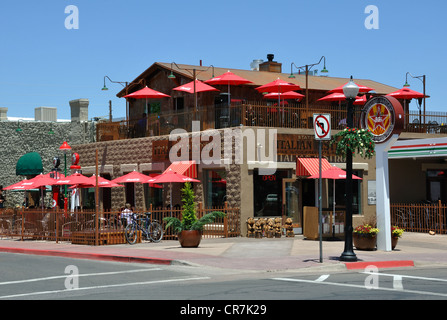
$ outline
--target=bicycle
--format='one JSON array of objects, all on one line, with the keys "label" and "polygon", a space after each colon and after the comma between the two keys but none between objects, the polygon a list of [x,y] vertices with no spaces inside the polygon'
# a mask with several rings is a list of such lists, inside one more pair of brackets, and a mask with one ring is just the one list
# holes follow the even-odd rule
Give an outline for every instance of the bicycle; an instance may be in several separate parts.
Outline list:
[{"label": "bicycle", "polygon": [[136,218],[136,214],[131,214],[131,222],[126,226],[125,231],[125,236],[126,240],[130,245],[136,243],[138,231],[141,231],[141,236],[152,242],[161,242],[163,235],[163,229],[161,223],[156,220],[151,221],[150,217],[151,213],[149,211],[148,213],[144,213],[145,217]]}]

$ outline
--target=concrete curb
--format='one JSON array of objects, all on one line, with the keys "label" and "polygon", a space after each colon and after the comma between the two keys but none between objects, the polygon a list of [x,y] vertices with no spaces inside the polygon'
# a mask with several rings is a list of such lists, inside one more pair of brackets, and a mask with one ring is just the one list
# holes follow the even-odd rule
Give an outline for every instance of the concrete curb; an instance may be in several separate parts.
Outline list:
[{"label": "concrete curb", "polygon": [[167,259],[147,257],[124,256],[122,255],[100,254],[96,253],[68,252],[63,251],[45,250],[32,249],[18,248],[10,248],[0,247],[0,252],[27,254],[46,256],[62,257],[66,258],[83,259],[93,260],[110,261],[120,262],[135,263],[144,263],[166,265],[172,265],[175,260],[171,259]]}]

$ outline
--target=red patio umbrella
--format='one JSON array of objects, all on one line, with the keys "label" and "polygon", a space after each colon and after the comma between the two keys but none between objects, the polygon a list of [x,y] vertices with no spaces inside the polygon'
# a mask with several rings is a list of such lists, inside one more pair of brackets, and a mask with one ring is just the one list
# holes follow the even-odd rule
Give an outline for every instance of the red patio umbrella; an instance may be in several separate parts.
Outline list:
[{"label": "red patio umbrella", "polygon": [[133,98],[137,99],[148,98],[156,98],[171,97],[168,95],[155,90],[151,89],[146,86],[146,87],[123,97],[128,98]]},{"label": "red patio umbrella", "polygon": [[194,93],[194,82],[195,84],[195,91],[196,93],[200,92],[211,91],[219,91],[219,90],[196,79],[195,81],[192,81],[184,85],[179,86],[173,89],[173,90],[186,92],[190,93]]},{"label": "red patio umbrella", "polygon": [[[392,96],[396,98],[397,99],[405,99],[407,100],[415,98],[424,98],[424,94],[410,89],[406,87],[403,88],[389,94],[386,95],[388,96]],[[428,97],[426,94],[425,97]]]},{"label": "red patio umbrella", "polygon": [[[138,172],[134,170],[134,171],[112,180],[112,182],[116,183],[146,183],[151,177],[142,173]],[[149,186],[156,187],[160,187],[162,186],[151,185]],[[135,184],[134,185],[134,195],[135,193]]]},{"label": "red patio umbrella", "polygon": [[296,99],[300,101],[300,100],[304,98],[304,95],[301,94],[293,91],[289,91],[283,93],[273,92],[266,94],[262,97],[265,99],[273,99],[271,100],[282,99],[284,100],[289,99]]},{"label": "red patio umbrella", "polygon": [[[26,190],[35,189],[43,186],[50,185],[54,185],[54,183],[59,180],[57,180],[50,177],[51,172],[47,174],[40,174],[30,179],[26,179],[4,188],[4,190]],[[61,176],[64,177],[63,173]]]},{"label": "red patio umbrella", "polygon": [[[343,170],[335,166],[332,166],[332,167],[321,172],[322,178],[323,179],[332,179],[333,181],[333,235],[335,235],[335,208],[336,204],[335,197],[335,180],[344,179],[346,179],[346,171]],[[319,179],[319,173],[308,177],[308,179]],[[362,180],[363,179],[357,176],[353,175],[352,174],[352,179],[358,180]]]},{"label": "red patio umbrella", "polygon": [[209,80],[205,81],[206,84],[215,85],[238,85],[252,83],[252,82],[229,71],[227,71],[227,72],[219,76],[217,76]]},{"label": "red patio umbrella", "polygon": [[[335,92],[328,95],[317,100],[318,101],[337,101],[339,102],[344,101],[346,100],[346,96],[341,92]],[[366,104],[366,96],[358,97],[358,95],[355,101],[354,100],[354,105],[363,105],[365,102]]]},{"label": "red patio umbrella", "polygon": [[294,91],[299,90],[302,88],[298,85],[287,81],[282,80],[278,78],[277,80],[271,82],[256,88],[257,91],[262,92],[267,92],[272,93],[270,92],[282,93],[290,91]]},{"label": "red patio umbrella", "polygon": [[[301,89],[299,85],[287,81],[281,80],[279,77],[278,79],[266,84],[256,88],[257,91],[261,92],[276,93],[283,93],[292,91],[299,90]],[[281,105],[280,101],[281,97],[279,94],[277,95],[278,101],[278,105]],[[282,119],[284,122],[284,111],[283,114],[283,119]]]},{"label": "red patio umbrella", "polygon": [[[359,88],[359,93],[365,93],[373,90],[375,89],[362,85],[360,85],[356,83]],[[336,88],[329,91],[327,92],[330,93],[335,93],[333,92],[343,93],[343,88],[347,83],[344,84]]]},{"label": "red patio umbrella", "polygon": [[213,85],[227,85],[228,87],[228,120],[231,121],[230,116],[231,94],[230,89],[230,85],[239,85],[251,83],[253,82],[237,75],[229,71],[227,71],[227,72],[219,76],[215,77],[209,80],[205,81],[206,84]]},{"label": "red patio umbrella", "polygon": [[155,177],[153,177],[147,180],[148,183],[169,183],[170,185],[170,199],[171,217],[172,215],[172,183],[198,182],[200,182],[199,180],[186,176],[179,174],[174,171],[170,169],[169,169],[162,174]]},{"label": "red patio umbrella", "polygon": [[24,179],[24,180],[18,182],[3,188],[3,190],[27,190],[35,188],[35,186],[34,188],[35,182],[31,181],[30,183],[28,179]]},{"label": "red patio umbrella", "polygon": [[209,80],[205,81],[206,84],[213,85],[227,85],[228,87],[228,95],[229,93],[228,102],[230,106],[231,97],[230,90],[230,85],[240,85],[245,84],[252,83],[252,81],[248,80],[233,73],[229,71],[227,71],[227,72],[219,76],[217,76]]},{"label": "red patio umbrella", "polygon": [[52,179],[55,181],[50,185],[72,185],[89,184],[90,182],[89,178],[79,173],[75,173],[71,175],[57,180],[56,179]]},{"label": "red patio umbrella", "polygon": [[150,176],[143,174],[134,170],[134,171],[112,180],[112,182],[117,183],[145,183],[150,177]]},{"label": "red patio umbrella", "polygon": [[[111,181],[100,176],[98,178],[98,187],[102,188],[107,187],[105,188],[118,187],[123,187],[123,186],[117,183]],[[96,175],[94,175],[88,178],[91,182],[90,184],[84,184],[78,186],[81,188],[92,188],[96,186]]]},{"label": "red patio umbrella", "polygon": [[404,112],[407,108],[407,104],[406,100],[409,100],[414,98],[417,99],[423,98],[427,98],[428,96],[418,92],[410,89],[406,87],[403,88],[389,94],[387,94],[387,96],[391,96],[397,99],[401,99],[404,100]]}]

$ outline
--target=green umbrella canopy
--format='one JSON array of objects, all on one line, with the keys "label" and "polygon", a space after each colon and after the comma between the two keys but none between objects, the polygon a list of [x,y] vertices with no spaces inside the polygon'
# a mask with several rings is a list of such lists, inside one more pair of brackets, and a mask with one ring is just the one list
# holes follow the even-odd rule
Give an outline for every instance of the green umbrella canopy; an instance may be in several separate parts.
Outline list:
[{"label": "green umbrella canopy", "polygon": [[40,154],[36,152],[32,152],[24,155],[19,159],[16,165],[16,175],[37,175],[42,173],[43,172],[43,168],[42,161]]}]

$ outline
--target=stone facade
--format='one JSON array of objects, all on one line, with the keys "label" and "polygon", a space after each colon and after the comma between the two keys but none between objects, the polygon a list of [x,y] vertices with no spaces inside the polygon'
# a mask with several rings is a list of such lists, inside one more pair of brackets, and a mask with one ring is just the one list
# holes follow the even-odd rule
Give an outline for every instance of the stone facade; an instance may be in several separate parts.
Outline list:
[{"label": "stone facade", "polygon": [[[79,153],[83,174],[89,175],[96,173],[96,150],[98,150],[98,171],[100,175],[108,174],[112,180],[134,170],[147,174],[152,173],[161,173],[171,164],[170,161],[152,161],[152,147],[154,141],[169,139],[169,136],[158,136],[156,137],[150,137],[92,143],[74,146],[73,151]],[[198,179],[203,181],[203,169],[210,168],[226,169],[227,191],[226,189],[228,205],[239,207],[241,202],[240,166],[235,164],[225,165],[204,165],[200,164],[198,167]],[[124,188],[112,188],[112,209],[118,209],[124,205],[125,201],[125,193]],[[135,191],[136,207],[145,209],[144,192],[143,186],[138,183],[135,186]],[[204,187],[202,183],[193,183],[196,196],[196,202],[204,202]],[[173,184],[173,205],[177,204],[181,204],[181,199],[180,184]],[[166,192],[163,199],[165,207],[170,203],[170,193]],[[221,137],[223,146],[223,134]],[[190,133],[187,137],[191,137]]]},{"label": "stone facade", "polygon": [[[0,185],[5,187],[24,179],[24,176],[16,176],[16,164],[20,157],[29,152],[36,152],[41,155],[44,173],[48,173],[53,167],[53,158],[57,156],[61,159],[61,164],[60,168],[64,169],[64,154],[59,148],[65,140],[72,148],[76,145],[90,143],[94,142],[96,138],[96,122],[49,122],[27,121],[0,121],[0,135],[2,138],[2,144],[0,147]],[[24,195],[22,191],[4,191],[6,198],[5,207],[11,207],[22,204]],[[71,166],[71,153],[67,155],[67,167]],[[22,131],[15,131],[19,126]]]}]

